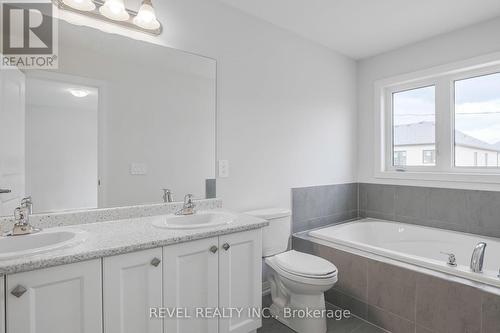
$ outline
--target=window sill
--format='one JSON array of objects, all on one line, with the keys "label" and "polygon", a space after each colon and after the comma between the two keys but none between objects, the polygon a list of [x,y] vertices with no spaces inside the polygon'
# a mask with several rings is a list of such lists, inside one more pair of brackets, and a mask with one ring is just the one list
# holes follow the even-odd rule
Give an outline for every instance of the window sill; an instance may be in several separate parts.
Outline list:
[{"label": "window sill", "polygon": [[427,172],[405,171],[379,171],[375,173],[375,178],[387,179],[408,180],[433,181],[454,182],[479,183],[500,184],[500,173],[496,174],[488,173],[458,173],[436,172]]}]

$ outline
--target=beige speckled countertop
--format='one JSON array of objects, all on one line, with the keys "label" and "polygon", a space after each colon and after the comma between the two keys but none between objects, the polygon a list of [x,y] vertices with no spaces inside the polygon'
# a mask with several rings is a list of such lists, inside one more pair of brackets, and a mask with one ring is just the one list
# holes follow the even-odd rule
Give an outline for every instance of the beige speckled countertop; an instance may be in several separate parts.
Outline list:
[{"label": "beige speckled countertop", "polygon": [[58,249],[34,255],[29,255],[10,259],[0,260],[0,275],[10,274],[77,262],[158,247],[205,238],[260,228],[267,226],[267,221],[246,215],[236,214],[235,220],[229,224],[213,227],[185,230],[164,229],[153,226],[152,222],[159,219],[164,219],[166,215],[136,218],[113,221],[93,223],[45,229],[41,232],[49,232],[57,230],[73,230],[80,231],[83,236],[83,240],[73,246]]}]

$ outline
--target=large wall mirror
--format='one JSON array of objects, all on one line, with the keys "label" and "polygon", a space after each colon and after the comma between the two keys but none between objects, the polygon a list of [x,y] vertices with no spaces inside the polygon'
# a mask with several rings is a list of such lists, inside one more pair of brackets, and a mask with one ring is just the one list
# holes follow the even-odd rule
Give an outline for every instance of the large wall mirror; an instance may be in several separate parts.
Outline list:
[{"label": "large wall mirror", "polygon": [[0,193],[0,216],[10,215],[23,197],[32,195],[35,213],[122,206],[163,202],[163,187],[173,190],[175,201],[181,201],[184,194],[191,193],[200,198],[206,197],[206,180],[215,178],[216,102],[216,62],[212,59],[79,26],[59,21],[59,66],[57,70],[1,70],[2,90],[0,116],[0,187],[5,193]]}]

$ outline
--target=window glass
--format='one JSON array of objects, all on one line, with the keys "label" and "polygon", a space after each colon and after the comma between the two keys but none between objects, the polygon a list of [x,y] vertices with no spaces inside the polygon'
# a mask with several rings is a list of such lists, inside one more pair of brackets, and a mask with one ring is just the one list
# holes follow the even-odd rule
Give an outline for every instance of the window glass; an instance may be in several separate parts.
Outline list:
[{"label": "window glass", "polygon": [[394,154],[394,165],[397,166],[402,167],[406,166],[406,151],[395,151]]},{"label": "window glass", "polygon": [[[435,86],[430,86],[410,90],[393,93],[393,158],[393,166],[431,166],[435,165],[435,156],[430,163],[424,163],[423,154],[424,151],[435,151],[435,124],[436,120],[435,111]],[[404,164],[401,152],[402,153],[404,151]]]},{"label": "window glass", "polygon": [[500,142],[500,73],[493,74],[455,81],[455,165],[459,167],[495,168],[499,168]]},{"label": "window glass", "polygon": [[435,150],[424,150],[423,153],[423,164],[435,164]]}]

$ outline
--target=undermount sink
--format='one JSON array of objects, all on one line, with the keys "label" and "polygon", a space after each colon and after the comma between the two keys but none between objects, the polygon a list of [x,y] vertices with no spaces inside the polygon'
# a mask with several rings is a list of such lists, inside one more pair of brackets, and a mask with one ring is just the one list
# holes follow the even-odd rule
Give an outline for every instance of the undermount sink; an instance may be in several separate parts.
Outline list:
[{"label": "undermount sink", "polygon": [[33,234],[18,236],[0,237],[0,260],[11,259],[18,257],[38,254],[66,247],[74,246],[76,245],[85,239],[86,232],[74,230],[48,230]]},{"label": "undermount sink", "polygon": [[232,214],[220,212],[198,212],[193,215],[170,215],[157,220],[152,223],[155,227],[169,229],[188,229],[205,228],[223,225],[231,223],[235,220],[235,216]]}]

